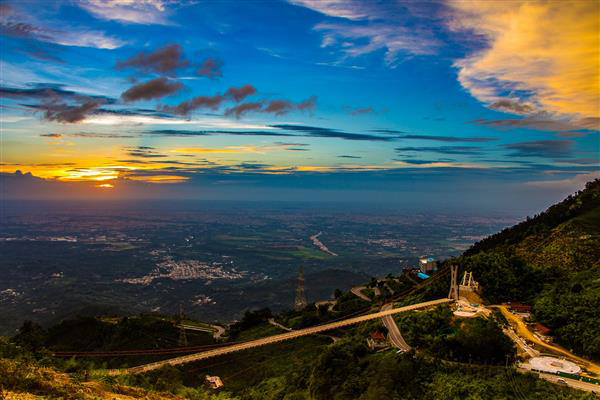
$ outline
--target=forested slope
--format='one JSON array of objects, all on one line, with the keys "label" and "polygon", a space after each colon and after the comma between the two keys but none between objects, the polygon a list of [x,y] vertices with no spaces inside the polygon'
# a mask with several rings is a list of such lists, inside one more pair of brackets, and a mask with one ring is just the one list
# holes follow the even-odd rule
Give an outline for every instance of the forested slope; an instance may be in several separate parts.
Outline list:
[{"label": "forested slope", "polygon": [[568,348],[587,356],[600,360],[600,336],[597,328],[600,324],[600,248],[600,179],[587,183],[585,189],[569,197],[538,215],[476,243],[459,260],[464,269],[473,271],[477,280],[482,284],[484,297],[492,303],[508,301],[521,301],[531,303],[534,307],[534,314],[537,319],[553,329],[559,342]]}]

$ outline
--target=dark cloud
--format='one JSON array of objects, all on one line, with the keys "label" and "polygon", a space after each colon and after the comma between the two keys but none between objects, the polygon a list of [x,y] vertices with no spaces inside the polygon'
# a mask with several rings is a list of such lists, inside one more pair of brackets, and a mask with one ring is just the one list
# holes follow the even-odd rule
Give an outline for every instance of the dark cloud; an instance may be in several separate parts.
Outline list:
[{"label": "dark cloud", "polygon": [[347,155],[339,155],[336,157],[340,158],[357,159],[363,158],[359,156]]},{"label": "dark cloud", "polygon": [[587,165],[591,165],[600,166],[600,158],[597,157],[593,158],[595,157],[591,158],[584,158],[572,159],[564,160],[566,159],[560,160],[556,160],[554,161],[561,162],[565,162],[575,164]]},{"label": "dark cloud", "polygon": [[559,120],[548,118],[544,118],[544,115],[538,115],[519,119],[502,119],[498,120],[480,119],[471,121],[471,123],[482,126],[487,126],[500,129],[528,128],[538,130],[564,132],[573,131],[578,131],[583,129],[594,130],[600,130],[600,118],[592,118],[594,117],[580,119],[576,121]]},{"label": "dark cloud", "polygon": [[317,97],[315,96],[311,96],[311,97],[297,104],[297,109],[301,111],[311,111],[315,109],[316,107]]},{"label": "dark cloud", "polygon": [[275,131],[236,131],[214,130],[200,130],[196,131],[192,130],[159,129],[159,130],[146,131],[141,134],[147,135],[168,136],[181,136],[185,137],[190,136],[204,136],[225,135],[248,136],[266,136],[283,137],[298,136]]},{"label": "dark cloud", "polygon": [[572,147],[572,142],[569,140],[540,140],[538,141],[533,141],[509,144],[502,145],[507,149],[514,151],[507,156],[514,157],[553,157],[558,158],[565,157],[570,154]]},{"label": "dark cloud", "polygon": [[351,109],[349,112],[349,114],[354,116],[359,115],[374,113],[374,109],[371,107],[362,107],[364,108],[359,108]]},{"label": "dark cloud", "polygon": [[252,171],[263,170],[267,168],[272,167],[272,165],[268,164],[259,163],[243,162],[243,163],[235,165],[234,167],[236,167],[241,170],[248,170]]},{"label": "dark cloud", "polygon": [[68,167],[76,165],[76,163],[15,163],[17,164],[9,163],[0,163],[0,165],[8,166],[12,166],[33,167]]},{"label": "dark cloud", "polygon": [[240,118],[244,114],[251,111],[261,111],[263,107],[263,104],[259,102],[253,103],[244,103],[226,110],[225,113],[226,116],[235,116],[236,118]]},{"label": "dark cloud", "polygon": [[275,142],[274,144],[281,146],[310,146],[310,145],[306,143],[302,143],[284,142]]},{"label": "dark cloud", "polygon": [[[238,102],[256,93],[256,89],[251,85],[245,85],[239,88],[232,87],[228,89],[224,95],[217,94],[213,96],[198,96],[190,100],[183,102],[176,106],[161,106],[159,110],[180,115],[187,115],[194,110],[202,108],[206,108],[216,110],[220,107],[223,102],[230,99]],[[231,112],[236,116],[236,111],[234,110]],[[242,110],[246,107],[242,107],[241,115],[244,111]]]},{"label": "dark cloud", "polygon": [[430,152],[442,154],[469,155],[476,155],[481,153],[481,147],[473,146],[441,146],[437,147],[399,147],[394,149],[399,153],[408,152]]},{"label": "dark cloud", "polygon": [[49,40],[52,38],[50,35],[40,28],[27,23],[20,22],[6,21],[2,21],[0,24],[0,35],[8,36],[18,38],[31,38],[43,40]]},{"label": "dark cloud", "polygon": [[219,78],[223,76],[222,71],[223,61],[215,58],[206,58],[202,63],[197,71],[197,75],[204,76],[210,79],[215,79]]},{"label": "dark cloud", "polygon": [[239,88],[232,87],[228,89],[226,93],[225,92],[225,97],[231,98],[237,102],[243,101],[246,97],[253,95],[257,92],[255,87],[251,85],[247,84]]},{"label": "dark cloud", "polygon": [[160,118],[165,119],[174,118],[170,113],[162,112],[158,111],[154,109],[134,108],[118,109],[111,109],[101,108],[96,111],[97,114],[106,114],[124,116],[151,116]]},{"label": "dark cloud", "polygon": [[62,134],[53,133],[49,133],[47,134],[40,134],[41,137],[60,138],[64,137],[63,136]]},{"label": "dark cloud", "polygon": [[391,141],[396,139],[396,137],[386,136],[385,137],[367,134],[360,134],[344,132],[327,128],[300,125],[283,124],[279,124],[270,126],[288,131],[299,132],[307,136],[338,138],[349,140],[383,141]]},{"label": "dark cloud", "polygon": [[178,69],[187,67],[190,63],[183,58],[181,47],[175,43],[158,49],[151,53],[142,52],[135,56],[125,61],[119,61],[116,65],[117,69],[133,68],[143,72],[154,72],[163,74],[175,72]]},{"label": "dark cloud", "polygon": [[139,146],[135,147],[124,147],[128,155],[133,157],[150,158],[163,158],[168,156],[158,153],[154,147],[146,146]]},{"label": "dark cloud", "polygon": [[53,102],[41,105],[40,108],[44,110],[44,119],[51,121],[55,121],[63,123],[75,123],[85,119],[85,117],[99,107],[100,103],[93,101],[88,101],[78,106],[73,106],[62,103]]},{"label": "dark cloud", "polygon": [[[142,135],[179,136],[203,136],[226,135],[249,136],[297,137],[313,137],[338,138],[348,140],[381,141],[386,142],[396,140],[398,137],[390,136],[381,136],[344,132],[332,129],[312,126],[284,124],[271,125],[272,128],[277,128],[277,130],[251,131],[215,130],[189,130],[163,129],[141,132]],[[275,144],[281,146],[288,146],[298,148],[309,144],[299,143],[276,142]],[[234,115],[235,111],[229,111],[230,115]],[[237,107],[243,106],[252,103],[245,103]],[[258,106],[263,106],[259,103]]]},{"label": "dark cloud", "polygon": [[284,115],[294,110],[305,111],[312,111],[316,106],[316,96],[314,96],[297,104],[287,100],[271,100],[268,105],[261,111],[267,113],[272,113],[276,115]]},{"label": "dark cloud", "polygon": [[406,133],[406,132],[398,130],[386,129],[373,129],[369,131],[371,132],[383,134],[401,134]]},{"label": "dark cloud", "polygon": [[0,86],[0,97],[13,98],[28,98],[44,100],[61,99],[59,98],[78,100],[78,101],[90,99],[107,104],[112,104],[116,103],[115,98],[104,96],[88,95],[69,90],[64,89],[64,85],[51,83],[31,83],[29,88],[13,88],[4,86]]},{"label": "dark cloud", "polygon": [[419,160],[411,159],[394,159],[394,161],[399,161],[410,164],[415,165],[425,165],[435,163],[440,161]]},{"label": "dark cloud", "polygon": [[225,97],[220,95],[213,96],[199,96],[192,99],[188,101],[183,102],[176,106],[164,106],[160,107],[161,111],[182,115],[188,115],[192,111],[196,109],[202,108],[206,108],[214,110],[217,110],[225,99]]},{"label": "dark cloud", "polygon": [[21,51],[29,56],[38,60],[45,61],[60,63],[64,63],[64,60],[53,54],[45,50],[38,48],[33,48],[29,49],[25,49],[21,50]]},{"label": "dark cloud", "polygon": [[276,115],[283,115],[289,112],[294,109],[294,104],[289,101],[285,100],[273,100],[268,103],[267,107],[262,112],[272,113]]},{"label": "dark cloud", "polygon": [[511,113],[522,114],[526,114],[534,111],[533,107],[530,105],[511,100],[500,100],[490,105],[490,108]]},{"label": "dark cloud", "polygon": [[129,102],[143,100],[147,100],[164,97],[175,93],[180,90],[183,86],[181,83],[171,82],[166,78],[162,77],[147,82],[135,85],[122,93],[121,97],[124,101]]},{"label": "dark cloud", "polygon": [[286,148],[285,150],[290,151],[310,151],[309,149],[305,148],[300,148],[292,147],[288,147],[290,148]]},{"label": "dark cloud", "polygon": [[475,142],[473,143],[482,142],[487,142],[497,140],[497,138],[489,137],[466,137],[444,136],[440,136],[418,135],[402,135],[397,138],[404,139],[427,140],[445,142]]},{"label": "dark cloud", "polygon": [[70,137],[83,138],[99,138],[122,139],[126,139],[139,137],[135,135],[127,135],[107,133],[85,132],[78,132],[74,133],[64,134]]},{"label": "dark cloud", "polygon": [[151,160],[129,159],[121,159],[116,161],[121,163],[138,164],[150,164],[152,165],[158,162],[161,164],[179,165],[184,166],[198,166],[207,165],[207,162],[186,162],[174,160],[163,160],[157,161]]}]

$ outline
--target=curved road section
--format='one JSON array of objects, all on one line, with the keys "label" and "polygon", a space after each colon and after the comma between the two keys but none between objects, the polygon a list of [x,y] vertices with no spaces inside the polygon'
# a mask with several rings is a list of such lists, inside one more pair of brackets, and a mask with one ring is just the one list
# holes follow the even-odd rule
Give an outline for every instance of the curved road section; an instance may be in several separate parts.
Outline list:
[{"label": "curved road section", "polygon": [[192,325],[187,325],[183,324],[181,325],[177,325],[177,327],[181,328],[181,327],[187,330],[190,330],[206,332],[211,333],[213,334],[213,338],[218,340],[219,339],[223,338],[224,335],[226,331],[224,327],[217,325],[210,325],[210,327],[203,327]]},{"label": "curved road section", "polygon": [[[356,296],[368,302],[372,302],[374,300],[373,299],[364,294],[363,291],[369,289],[365,286],[359,286],[351,288],[351,292]],[[375,297],[381,295],[381,292],[379,288],[375,287],[371,288],[372,291],[373,289],[374,295]]]},{"label": "curved road section", "polygon": [[107,375],[136,374],[158,369],[165,365],[178,365],[206,359],[226,354],[253,348],[279,342],[343,327],[374,319],[381,318],[403,312],[435,306],[455,301],[452,299],[443,299],[435,300],[369,314],[362,316],[350,318],[341,321],[324,324],[280,334],[254,340],[199,353],[173,358],[126,369],[107,370]]},{"label": "curved road section", "polygon": [[[384,325],[388,331],[388,337],[392,345],[397,348],[405,352],[411,350],[411,348],[406,342],[401,334],[399,329],[392,315],[387,315],[381,318]],[[383,306],[381,310],[385,311],[389,310],[393,308],[393,303],[388,303]]]}]

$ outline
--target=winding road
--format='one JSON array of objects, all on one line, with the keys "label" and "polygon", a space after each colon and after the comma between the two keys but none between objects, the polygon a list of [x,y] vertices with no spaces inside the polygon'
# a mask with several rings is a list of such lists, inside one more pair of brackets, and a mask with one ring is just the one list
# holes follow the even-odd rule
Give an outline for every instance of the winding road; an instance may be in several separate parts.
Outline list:
[{"label": "winding road", "polygon": [[[358,297],[368,302],[372,302],[374,300],[373,299],[367,296],[363,293],[362,294],[363,290],[365,290],[370,289],[365,286],[356,286],[358,287],[353,287],[351,290],[352,293]],[[381,293],[380,289],[376,287],[371,288],[372,291],[373,289],[374,295],[375,297],[380,295]]]},{"label": "winding road", "polygon": [[516,325],[516,331],[520,337],[524,338],[529,341],[535,343],[535,344],[552,352],[562,354],[562,355],[577,361],[585,366],[587,370],[597,375],[600,375],[600,365],[594,363],[583,358],[577,356],[563,348],[556,345],[549,344],[541,340],[531,332],[521,318],[510,312],[506,306],[502,305],[494,305],[489,308],[498,308],[507,319]]},{"label": "winding road", "polygon": [[226,331],[224,327],[217,325],[210,325],[210,327],[206,327],[191,325],[183,324],[181,325],[177,325],[177,327],[182,327],[187,330],[201,331],[204,332],[212,333],[214,339],[222,339]]},{"label": "winding road", "polygon": [[[381,318],[384,325],[388,331],[388,336],[391,344],[395,347],[403,351],[407,351],[411,350],[411,348],[404,339],[392,315],[387,315]],[[381,311],[385,311],[389,310],[393,308],[393,303],[389,303],[384,305],[381,309]]]}]

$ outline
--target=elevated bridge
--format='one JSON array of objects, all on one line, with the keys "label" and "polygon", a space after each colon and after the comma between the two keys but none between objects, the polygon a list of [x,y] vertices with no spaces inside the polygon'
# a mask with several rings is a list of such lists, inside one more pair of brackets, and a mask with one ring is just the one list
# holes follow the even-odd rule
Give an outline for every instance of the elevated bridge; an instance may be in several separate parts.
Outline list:
[{"label": "elevated bridge", "polygon": [[453,302],[454,299],[443,298],[402,307],[390,309],[369,314],[345,319],[340,321],[328,323],[258,339],[193,354],[173,358],[125,369],[115,369],[106,371],[108,375],[138,374],[158,369],[166,365],[170,365],[175,366],[216,357],[222,355],[293,339],[343,327],[404,312],[432,307]]}]

